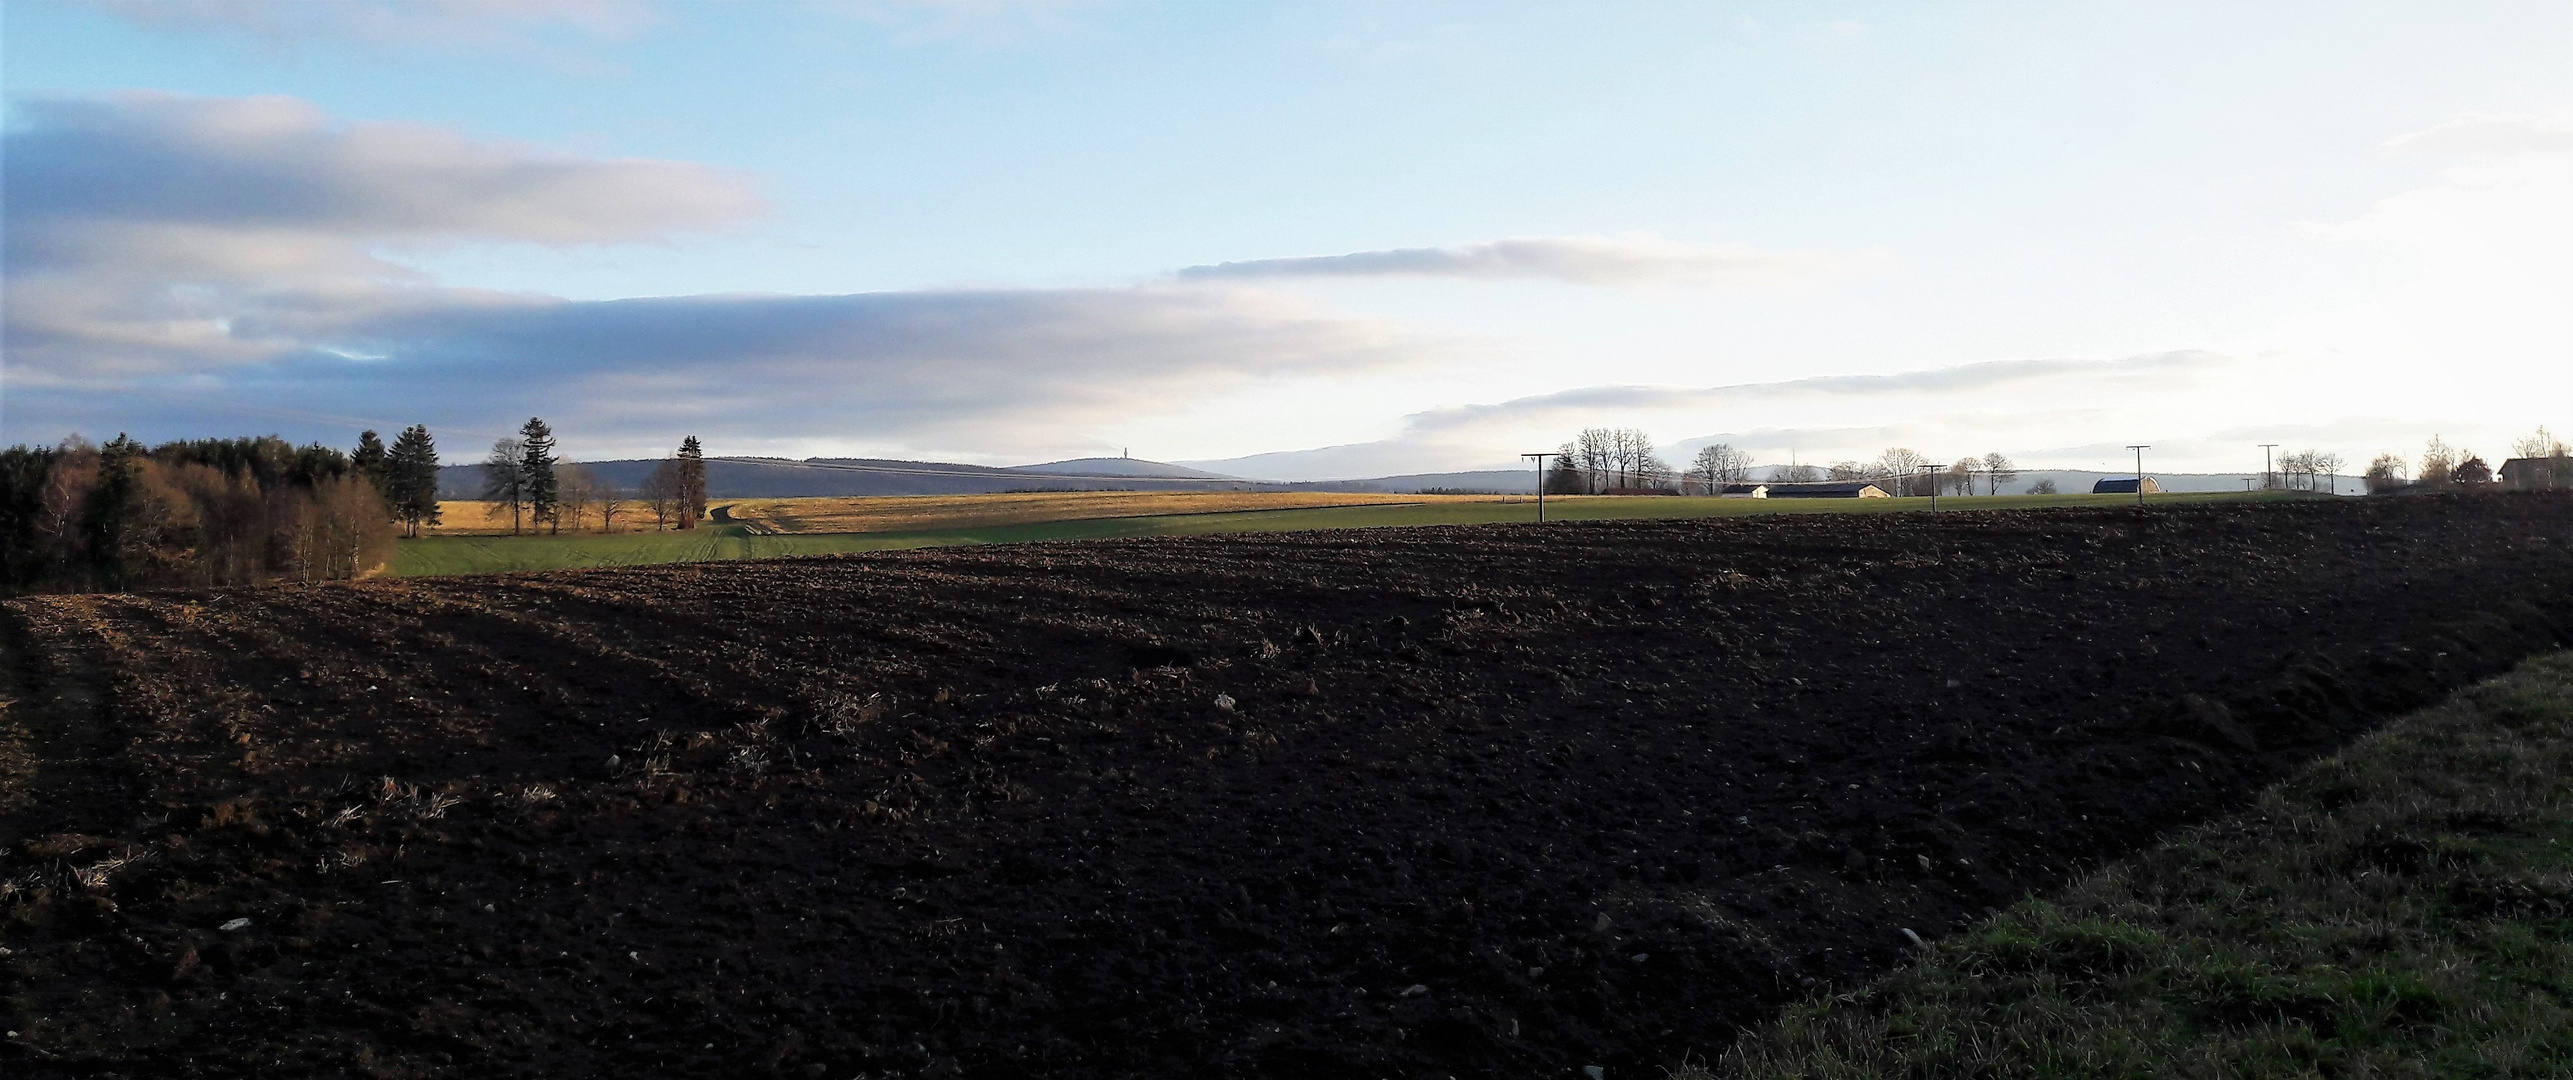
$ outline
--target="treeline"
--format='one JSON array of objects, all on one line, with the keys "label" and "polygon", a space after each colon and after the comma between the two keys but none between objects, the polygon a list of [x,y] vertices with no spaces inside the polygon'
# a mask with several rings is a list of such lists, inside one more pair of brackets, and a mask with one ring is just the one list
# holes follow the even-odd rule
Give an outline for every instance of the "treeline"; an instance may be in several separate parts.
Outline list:
[{"label": "treeline", "polygon": [[[2497,484],[2524,489],[2551,490],[2573,488],[2573,447],[2541,425],[2530,436],[2513,441],[2511,456],[2500,471],[2469,449],[2451,446],[2436,436],[2427,442],[2415,475],[2410,461],[2395,452],[2379,453],[2363,475],[2370,494],[2385,494],[2407,491],[2472,490]],[[2295,487],[2299,468],[2304,470],[2304,487],[2312,487],[2312,469],[2326,463],[2336,472],[2340,457],[2309,452],[2303,455],[2289,454],[2278,476],[2269,477],[2269,485]]]},{"label": "treeline", "polygon": [[436,449],[425,427],[413,426],[389,449],[369,430],[352,453],[317,444],[297,447],[275,436],[174,441],[147,448],[124,434],[98,447],[75,436],[54,447],[0,450],[0,588],[9,592],[109,590],[345,579],[376,572],[389,561],[398,529],[436,523]]},{"label": "treeline", "polygon": [[[1573,440],[1562,444],[1546,477],[1547,494],[1717,494],[1729,485],[1751,483],[1752,461],[1748,453],[1724,443],[1703,446],[1684,468],[1674,468],[1661,458],[1652,437],[1637,428],[1585,428]],[[1997,494],[1999,486],[2015,482],[2020,474],[2010,459],[1998,452],[1960,459],[1942,470],[1927,456],[1907,448],[1889,448],[1872,461],[1843,460],[1826,466],[1799,464],[1772,466],[1764,480],[1769,483],[1863,482],[1877,485],[1889,495],[1974,494],[1979,483],[1984,494]]]},{"label": "treeline", "polygon": [[595,516],[600,532],[613,532],[618,520],[638,512],[650,516],[656,531],[667,528],[693,529],[706,512],[706,474],[701,442],[693,435],[684,437],[678,450],[658,464],[633,493],[617,488],[576,463],[562,462],[555,454],[555,438],[548,422],[532,416],[515,435],[496,440],[483,463],[482,500],[508,509],[512,534],[540,530],[557,535],[567,526],[578,532]]}]

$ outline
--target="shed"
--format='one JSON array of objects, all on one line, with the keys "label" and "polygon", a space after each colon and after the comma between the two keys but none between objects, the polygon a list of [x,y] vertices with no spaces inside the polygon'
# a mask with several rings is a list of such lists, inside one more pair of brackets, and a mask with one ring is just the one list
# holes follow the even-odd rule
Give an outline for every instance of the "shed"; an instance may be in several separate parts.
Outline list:
[{"label": "shed", "polygon": [[2542,458],[2510,458],[2503,463],[2497,475],[2503,486],[2512,490],[2546,490],[2573,489],[2573,457],[2558,456]]},{"label": "shed", "polygon": [[2097,494],[2137,494],[2140,486],[2143,494],[2160,493],[2162,489],[2156,480],[2150,477],[2127,477],[2125,478],[2104,478],[2095,482],[2092,493]]},{"label": "shed", "polygon": [[1861,481],[1767,484],[1765,498],[1881,498],[1888,497],[1886,492],[1872,484]]},{"label": "shed", "polygon": [[1769,485],[1750,483],[1729,483],[1720,486],[1716,493],[1721,497],[1763,499],[1769,497]]}]

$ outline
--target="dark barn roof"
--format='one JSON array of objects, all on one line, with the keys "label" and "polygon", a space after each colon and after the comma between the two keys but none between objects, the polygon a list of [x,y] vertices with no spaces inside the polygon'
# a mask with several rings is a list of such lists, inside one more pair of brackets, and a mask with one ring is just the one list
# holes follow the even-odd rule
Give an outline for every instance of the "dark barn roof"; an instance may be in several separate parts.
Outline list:
[{"label": "dark barn roof", "polygon": [[2144,484],[2144,493],[2158,493],[2161,486],[2150,477],[2139,478],[2128,477],[2124,478],[2104,478],[2095,482],[2092,493],[2137,493],[2139,483]]}]

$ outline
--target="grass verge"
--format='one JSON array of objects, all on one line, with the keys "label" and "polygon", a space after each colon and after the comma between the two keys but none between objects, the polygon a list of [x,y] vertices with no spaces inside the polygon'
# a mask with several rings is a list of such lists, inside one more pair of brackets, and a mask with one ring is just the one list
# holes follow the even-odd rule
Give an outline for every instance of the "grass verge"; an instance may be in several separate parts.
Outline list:
[{"label": "grass verge", "polygon": [[2253,808],[2097,873],[2054,900],[2030,900],[1926,950],[1912,965],[1863,990],[1808,1001],[1744,1036],[1712,1065],[1677,1068],[1675,1080],[1933,1077],[2573,1077],[2573,653],[2557,653],[2400,720],[2266,793]]}]

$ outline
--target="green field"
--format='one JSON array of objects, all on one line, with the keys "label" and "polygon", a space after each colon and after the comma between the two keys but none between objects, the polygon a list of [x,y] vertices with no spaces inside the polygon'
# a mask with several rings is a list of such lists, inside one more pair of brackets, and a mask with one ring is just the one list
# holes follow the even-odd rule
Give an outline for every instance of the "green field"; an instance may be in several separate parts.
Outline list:
[{"label": "green field", "polygon": [[[713,525],[683,532],[572,536],[436,536],[402,541],[390,573],[405,576],[541,570],[840,553],[957,545],[1151,536],[1517,522],[1534,521],[1536,506],[1528,502],[1456,501],[1069,520],[1017,524],[856,533],[799,533],[756,535],[740,525]],[[1682,497],[1572,496],[1546,499],[1548,520],[1703,518],[1775,513],[1891,513],[1929,510],[1927,498],[1765,500]],[[2074,494],[2069,495],[1941,497],[1938,511],[2059,507],[2109,507],[2133,503],[2133,496]],[[2146,497],[2148,505],[2162,505],[2262,497],[2233,493],[2181,493]]]}]

